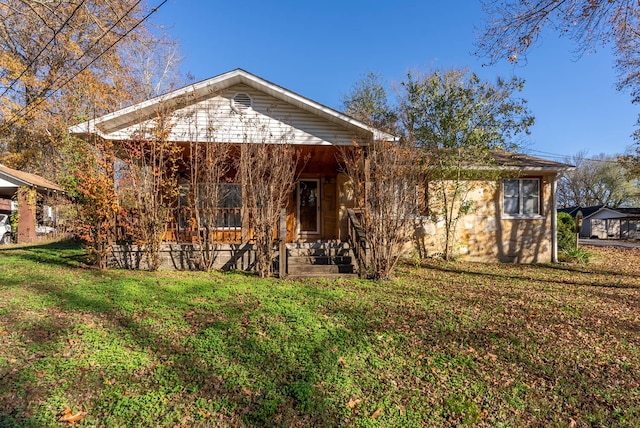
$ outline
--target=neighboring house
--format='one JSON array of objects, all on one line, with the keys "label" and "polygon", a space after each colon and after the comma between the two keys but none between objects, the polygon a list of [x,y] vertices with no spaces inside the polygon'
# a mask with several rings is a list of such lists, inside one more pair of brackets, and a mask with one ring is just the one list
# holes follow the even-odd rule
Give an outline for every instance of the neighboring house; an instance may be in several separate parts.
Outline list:
[{"label": "neighboring house", "polygon": [[580,237],[590,237],[591,228],[591,224],[588,217],[599,210],[605,206],[603,205],[598,205],[596,206],[585,207],[573,206],[566,206],[562,208],[557,209],[558,213],[560,212],[564,212],[572,216],[575,222],[579,217],[583,219],[579,234]]},{"label": "neighboring house", "polygon": [[607,239],[640,239],[640,208],[612,208],[601,205],[582,208],[572,207],[570,211],[564,211],[569,209],[558,210],[568,212],[575,218],[578,213],[583,214],[583,221],[579,236],[586,238]]},{"label": "neighboring house", "polygon": [[[395,141],[395,137],[370,127],[348,116],[242,70],[238,69],[72,127],[69,132],[81,136],[95,135],[104,139],[121,142],[149,132],[158,111],[169,112],[172,124],[169,140],[181,143],[217,141],[236,145],[261,141],[251,136],[259,129],[261,133],[274,136],[274,143],[285,141],[302,149],[304,161],[299,167],[300,175],[286,212],[286,242],[298,244],[347,241],[349,234],[349,210],[354,207],[353,193],[340,161],[340,151],[365,147],[375,140]],[[498,168],[510,172],[512,179],[489,183],[473,193],[476,209],[460,221],[460,251],[467,259],[487,261],[547,262],[555,259],[555,185],[558,174],[567,169],[567,165],[528,156],[496,152],[494,156]],[[230,254],[237,248],[246,226],[241,215],[243,195],[241,183],[225,183],[231,197],[225,198],[220,209],[224,214],[219,225],[221,243],[230,245]],[[420,240],[430,253],[438,253],[440,225],[420,218]],[[171,224],[167,242],[189,242],[186,225],[177,217]],[[218,267],[240,267],[239,263],[222,258]],[[167,257],[176,267],[175,256]]]},{"label": "neighboring house", "polygon": [[[0,165],[0,213],[7,214],[12,214],[12,199],[15,199],[17,204],[18,226],[17,234],[13,231],[16,237],[17,243],[28,243],[35,240],[45,218],[37,218],[38,209],[37,200],[29,200],[28,192],[20,192],[19,189],[28,189],[34,191],[36,195],[42,196],[56,194],[62,194],[63,190],[55,184],[37,175],[24,172]],[[40,217],[51,216],[51,213],[43,213],[42,206],[40,206]]]}]

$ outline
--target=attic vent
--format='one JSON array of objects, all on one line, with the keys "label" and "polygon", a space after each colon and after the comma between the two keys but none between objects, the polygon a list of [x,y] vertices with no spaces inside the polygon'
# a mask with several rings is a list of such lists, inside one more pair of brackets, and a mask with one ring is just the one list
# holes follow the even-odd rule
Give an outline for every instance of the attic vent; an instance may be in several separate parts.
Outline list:
[{"label": "attic vent", "polygon": [[232,102],[232,107],[235,111],[240,112],[248,110],[252,105],[252,99],[248,94],[244,93],[238,93],[233,97]]}]

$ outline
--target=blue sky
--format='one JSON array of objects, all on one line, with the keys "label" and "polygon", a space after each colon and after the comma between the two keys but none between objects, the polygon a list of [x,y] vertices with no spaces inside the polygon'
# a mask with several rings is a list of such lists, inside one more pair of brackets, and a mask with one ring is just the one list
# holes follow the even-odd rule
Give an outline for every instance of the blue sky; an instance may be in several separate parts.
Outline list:
[{"label": "blue sky", "polygon": [[532,134],[525,139],[525,152],[553,160],[585,150],[589,155],[621,153],[634,142],[631,137],[640,108],[631,104],[629,95],[615,91],[616,72],[613,68],[613,57],[609,48],[601,48],[596,53],[576,58],[569,40],[560,38],[554,33],[545,36],[530,53],[526,65],[513,66],[505,62],[491,67],[483,66],[483,59],[474,56],[476,36],[482,28],[484,16],[479,1],[468,0],[456,1],[332,1],[253,1],[170,0],[152,17],[155,23],[171,27],[170,32],[180,41],[184,59],[181,70],[191,73],[197,82],[236,68],[241,68],[330,107],[340,109],[342,95],[348,93],[356,81],[369,72],[376,72],[393,84],[401,81],[409,70],[447,69],[468,67],[486,79],[516,75],[527,80],[523,95],[536,118]]}]

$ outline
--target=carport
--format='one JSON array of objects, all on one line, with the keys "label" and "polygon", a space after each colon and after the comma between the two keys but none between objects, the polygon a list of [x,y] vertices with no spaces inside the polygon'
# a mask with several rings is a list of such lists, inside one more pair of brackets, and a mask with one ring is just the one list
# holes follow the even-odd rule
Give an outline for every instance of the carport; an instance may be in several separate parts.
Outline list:
[{"label": "carport", "polygon": [[6,214],[11,214],[11,200],[17,201],[18,224],[17,243],[26,243],[33,242],[37,238],[36,227],[36,199],[37,195],[51,195],[57,193],[61,194],[64,193],[60,187],[40,176],[13,169],[0,164],[0,210]]}]

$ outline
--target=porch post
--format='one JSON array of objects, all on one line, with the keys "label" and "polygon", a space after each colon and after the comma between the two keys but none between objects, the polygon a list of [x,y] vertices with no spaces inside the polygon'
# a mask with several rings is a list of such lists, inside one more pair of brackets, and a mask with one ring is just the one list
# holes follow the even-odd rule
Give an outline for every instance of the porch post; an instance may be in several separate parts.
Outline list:
[{"label": "porch post", "polygon": [[368,190],[370,179],[370,167],[369,150],[368,146],[364,148],[364,177],[365,179],[363,195],[363,208],[367,207],[368,195]]},{"label": "porch post", "polygon": [[[241,243],[246,244],[249,239],[249,215],[247,207],[248,196],[247,185],[243,180],[241,183],[242,194],[241,196],[242,200],[241,209]],[[240,168],[246,168],[242,159],[246,154],[246,145],[241,143],[240,148]],[[240,177],[245,177],[248,175],[244,171],[240,171]]]},{"label": "porch post", "polygon": [[286,209],[282,209],[280,212],[279,231],[279,278],[283,278],[286,276],[287,260],[286,235]]}]

